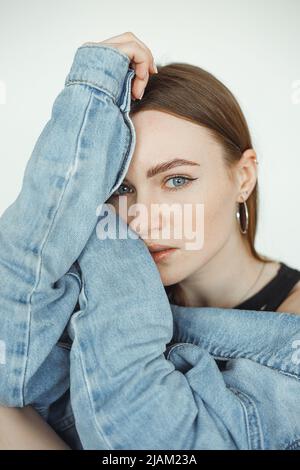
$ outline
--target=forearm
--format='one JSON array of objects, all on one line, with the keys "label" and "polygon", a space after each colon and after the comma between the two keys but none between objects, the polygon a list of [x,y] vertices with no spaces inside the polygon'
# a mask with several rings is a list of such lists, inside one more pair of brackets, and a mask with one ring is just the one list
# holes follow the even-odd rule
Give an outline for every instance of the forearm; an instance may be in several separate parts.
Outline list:
[{"label": "forearm", "polygon": [[133,71],[127,76],[129,61],[125,56],[112,49],[94,46],[79,48],[64,88],[55,101],[50,119],[39,138],[26,168],[21,191],[17,199],[4,213],[0,220],[0,277],[3,281],[1,285],[0,300],[1,343],[5,349],[0,365],[0,404],[7,406],[22,407],[29,404],[46,406],[63,394],[69,385],[68,378],[69,366],[65,351],[55,347],[74,310],[80,290],[80,277],[74,273],[67,275],[86,243],[97,220],[97,207],[106,200],[124,175],[128,158],[127,145],[130,141],[128,128],[124,122],[120,106],[125,104],[120,99],[126,78],[132,78]]},{"label": "forearm", "polygon": [[[89,240],[78,260],[81,269],[87,295],[79,315],[74,314],[71,321],[75,336],[70,357],[70,371],[72,406],[80,438],[85,449],[187,449],[222,448],[226,449],[246,448],[247,434],[242,406],[231,391],[227,389],[223,377],[209,353],[195,344],[178,345],[170,357],[178,357],[177,368],[164,356],[166,345],[171,341],[173,333],[173,317],[167,297],[156,266],[143,240],[135,239],[130,227],[118,216],[122,227],[116,226],[116,233],[122,232],[123,239],[99,239],[96,232]],[[113,213],[110,220],[114,227]]]},{"label": "forearm", "polygon": [[27,406],[23,408],[10,408],[0,406],[0,450],[70,450],[70,447],[66,444],[31,406]]},{"label": "forearm", "polygon": [[[81,269],[87,295],[80,314],[73,316],[72,322],[75,338],[71,352],[71,388],[72,406],[81,440],[85,449],[227,449],[281,449],[289,444],[299,446],[300,403],[299,384],[300,366],[293,350],[297,345],[300,337],[299,316],[286,313],[253,311],[207,307],[178,307],[171,310],[158,270],[143,240],[134,238],[132,231],[120,217],[121,231],[112,216],[110,222],[123,237],[98,239],[96,232],[86,245],[78,261]],[[223,373],[219,369],[214,358],[227,359],[228,365]],[[105,227],[105,221],[101,220],[100,226]]]}]

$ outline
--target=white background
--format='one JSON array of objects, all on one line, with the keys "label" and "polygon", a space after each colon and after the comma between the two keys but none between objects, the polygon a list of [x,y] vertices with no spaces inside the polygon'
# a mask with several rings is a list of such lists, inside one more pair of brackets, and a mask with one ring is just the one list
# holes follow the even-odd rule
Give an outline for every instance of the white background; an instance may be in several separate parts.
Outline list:
[{"label": "white background", "polygon": [[49,118],[54,100],[63,87],[76,50],[85,41],[100,41],[130,30],[150,47],[157,62],[162,65],[172,61],[183,61],[198,65],[212,73],[229,87],[240,103],[248,122],[259,161],[260,210],[256,246],[259,252],[286,262],[300,270],[300,213],[299,209],[300,141],[300,0],[150,0],[121,1],[77,0],[0,0],[0,215],[16,198],[21,188],[23,173],[36,141]]}]

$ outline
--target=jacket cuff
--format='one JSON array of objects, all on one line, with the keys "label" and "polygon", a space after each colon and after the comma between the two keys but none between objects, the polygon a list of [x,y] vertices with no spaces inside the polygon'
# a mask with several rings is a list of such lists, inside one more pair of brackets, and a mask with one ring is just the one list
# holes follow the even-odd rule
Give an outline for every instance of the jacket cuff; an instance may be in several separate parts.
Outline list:
[{"label": "jacket cuff", "polygon": [[77,49],[70,71],[65,80],[65,86],[77,83],[82,83],[87,84],[102,91],[106,92],[113,97],[116,102],[119,100],[128,71],[130,60],[127,55],[116,49],[108,46],[100,45],[84,45]]}]

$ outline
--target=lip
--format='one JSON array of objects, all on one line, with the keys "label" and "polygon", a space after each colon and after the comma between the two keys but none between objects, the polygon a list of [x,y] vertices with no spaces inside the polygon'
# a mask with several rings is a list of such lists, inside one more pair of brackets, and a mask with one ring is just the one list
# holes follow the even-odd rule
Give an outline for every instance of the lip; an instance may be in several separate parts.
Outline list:
[{"label": "lip", "polygon": [[[170,256],[171,254],[177,250],[177,248],[166,248],[166,249],[159,251],[150,251],[150,253],[155,262],[160,262],[158,261],[164,260]],[[155,249],[158,249],[157,246]],[[152,248],[153,250],[154,248],[154,247]]]},{"label": "lip", "polygon": [[154,252],[160,250],[165,250],[169,249],[174,248],[174,247],[158,244],[151,244],[146,246],[148,246],[149,251]]}]

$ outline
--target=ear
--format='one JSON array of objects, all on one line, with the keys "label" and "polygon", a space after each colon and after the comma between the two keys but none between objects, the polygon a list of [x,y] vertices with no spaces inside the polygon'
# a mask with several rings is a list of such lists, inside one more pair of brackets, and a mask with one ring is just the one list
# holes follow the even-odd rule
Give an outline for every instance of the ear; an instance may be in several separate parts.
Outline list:
[{"label": "ear", "polygon": [[[247,193],[248,198],[256,184],[257,178],[257,158],[255,150],[251,148],[245,150],[237,165],[238,189],[239,194],[243,194]],[[243,202],[244,199],[240,197],[238,202]]]}]

